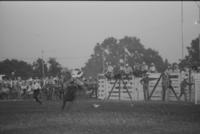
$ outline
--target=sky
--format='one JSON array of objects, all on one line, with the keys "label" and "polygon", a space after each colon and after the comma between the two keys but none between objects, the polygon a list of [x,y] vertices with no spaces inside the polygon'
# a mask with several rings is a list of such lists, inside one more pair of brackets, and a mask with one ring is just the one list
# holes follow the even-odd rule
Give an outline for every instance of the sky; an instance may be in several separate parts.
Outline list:
[{"label": "sky", "polygon": [[[147,2],[143,1],[125,1],[127,2],[112,1],[108,2],[104,1],[45,1],[11,1],[0,1],[0,61],[1,61],[7,58],[11,59],[13,58],[26,61],[31,63],[41,56],[47,61],[49,57],[55,57],[62,66],[70,68],[78,68],[83,67],[93,52],[94,46],[98,43],[102,43],[105,38],[112,37],[117,39],[121,39],[125,36],[137,37],[146,48],[151,48],[159,52],[163,59],[167,59],[171,62],[177,62],[182,56],[181,25],[181,1],[172,2],[174,1],[151,1]],[[183,17],[184,47],[184,55],[188,54],[187,53],[186,47],[190,45],[191,41],[196,38],[200,32],[200,25],[196,25],[195,22],[198,18],[198,8],[195,2],[185,1],[183,3]],[[42,56],[42,50],[44,51]]]}]

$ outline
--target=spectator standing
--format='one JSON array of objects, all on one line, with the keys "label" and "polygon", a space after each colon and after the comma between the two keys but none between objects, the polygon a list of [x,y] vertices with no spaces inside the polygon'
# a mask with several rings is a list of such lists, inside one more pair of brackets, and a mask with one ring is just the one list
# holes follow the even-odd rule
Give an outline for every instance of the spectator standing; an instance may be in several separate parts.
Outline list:
[{"label": "spectator standing", "polygon": [[146,102],[149,98],[149,81],[148,74],[143,75],[145,76],[140,80],[140,82],[143,86],[144,99]]},{"label": "spectator standing", "polygon": [[37,103],[38,102],[39,104],[43,104],[42,103],[39,99],[38,97],[40,92],[41,88],[40,84],[38,82],[34,81],[32,86],[33,92],[33,97]]}]

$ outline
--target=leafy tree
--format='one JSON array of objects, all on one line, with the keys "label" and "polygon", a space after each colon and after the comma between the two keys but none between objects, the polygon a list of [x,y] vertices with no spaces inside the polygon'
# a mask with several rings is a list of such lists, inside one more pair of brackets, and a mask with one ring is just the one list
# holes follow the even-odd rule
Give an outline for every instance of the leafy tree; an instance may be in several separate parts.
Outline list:
[{"label": "leafy tree", "polygon": [[179,65],[182,69],[184,67],[195,66],[200,66],[200,62],[198,61],[200,61],[200,57],[199,54],[200,56],[199,45],[199,39],[197,38],[193,40],[192,41],[190,45],[190,46],[187,47],[188,55],[186,55],[184,59],[182,59]]},{"label": "leafy tree", "polygon": [[32,69],[31,64],[26,63],[25,61],[21,61],[14,59],[11,60],[7,59],[1,62],[0,63],[0,74],[4,74],[11,78],[12,77],[22,77],[20,78],[25,79],[31,77],[33,72]]},{"label": "leafy tree", "polygon": [[61,66],[56,60],[55,58],[51,58],[48,60],[49,66],[50,64],[48,71],[48,75],[51,76],[56,76],[60,75],[62,67]]},{"label": "leafy tree", "polygon": [[101,44],[99,43],[98,42],[94,48],[94,52],[89,59],[83,68],[84,73],[87,77],[88,76],[96,77],[98,73],[102,73],[103,71],[103,62],[104,60],[104,64],[110,63],[113,65],[118,65],[119,63],[119,59],[123,59],[132,66],[138,63],[146,62],[147,65],[149,65],[153,62],[158,70],[159,71],[163,71],[166,67],[166,66],[162,58],[157,51],[154,50],[150,48],[146,49],[142,43],[141,45],[140,39],[139,39],[135,37],[131,37],[125,36],[125,37],[119,40],[119,41],[113,37],[106,38]]},{"label": "leafy tree", "polygon": [[35,61],[34,61],[32,66],[33,72],[33,76],[36,77],[41,78],[45,76],[46,76],[48,70],[47,65],[43,59],[39,58]]}]

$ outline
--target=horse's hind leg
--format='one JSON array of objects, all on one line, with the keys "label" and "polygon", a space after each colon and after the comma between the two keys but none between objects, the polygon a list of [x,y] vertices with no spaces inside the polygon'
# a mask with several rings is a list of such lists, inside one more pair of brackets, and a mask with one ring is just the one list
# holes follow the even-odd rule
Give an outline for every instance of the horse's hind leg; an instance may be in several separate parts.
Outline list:
[{"label": "horse's hind leg", "polygon": [[67,108],[66,108],[68,112],[71,108],[72,110],[73,102],[74,101],[69,101],[67,105]]},{"label": "horse's hind leg", "polygon": [[64,101],[63,100],[62,110],[64,110],[65,109],[65,105],[66,106],[66,110],[69,111],[71,107],[71,106],[73,103],[74,102]]},{"label": "horse's hind leg", "polygon": [[66,104],[66,100],[63,100],[62,109],[63,111],[64,109]]}]

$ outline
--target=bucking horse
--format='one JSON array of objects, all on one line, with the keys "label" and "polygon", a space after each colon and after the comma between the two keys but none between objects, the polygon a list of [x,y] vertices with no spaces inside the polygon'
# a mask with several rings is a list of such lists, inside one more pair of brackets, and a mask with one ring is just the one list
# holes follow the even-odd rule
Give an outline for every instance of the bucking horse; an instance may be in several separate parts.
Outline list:
[{"label": "bucking horse", "polygon": [[77,96],[77,93],[81,91],[84,91],[82,92],[87,93],[87,88],[85,84],[81,79],[80,77],[73,77],[73,75],[72,75],[68,72],[69,73],[65,74],[62,80],[62,87],[64,92],[63,97],[62,109],[63,111],[65,107],[67,104],[67,110],[69,110],[71,105],[72,105]]}]

